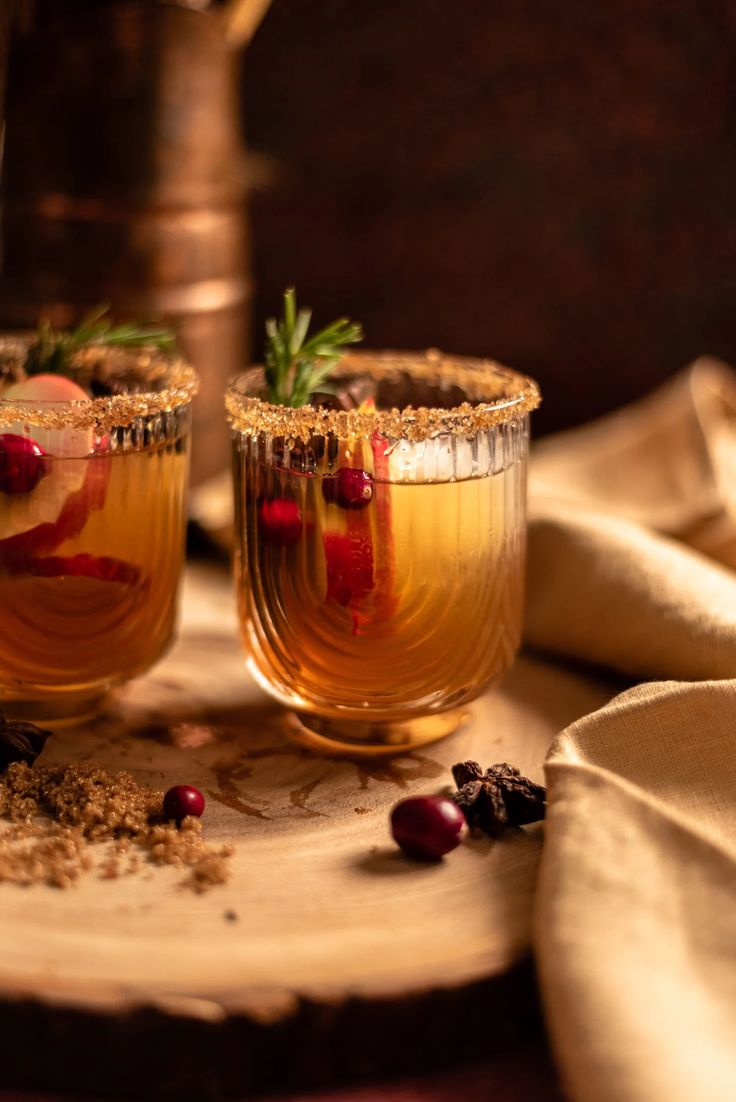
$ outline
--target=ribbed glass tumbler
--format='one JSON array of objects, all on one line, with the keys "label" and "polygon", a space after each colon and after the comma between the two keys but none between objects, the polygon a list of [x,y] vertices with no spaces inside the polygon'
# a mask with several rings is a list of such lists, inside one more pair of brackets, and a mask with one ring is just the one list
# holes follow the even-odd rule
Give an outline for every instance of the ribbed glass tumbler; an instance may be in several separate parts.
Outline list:
[{"label": "ribbed glass tumbler", "polygon": [[[184,548],[191,401],[198,381],[189,366],[149,351],[84,350],[75,358],[68,377],[37,376],[19,384],[10,382],[28,344],[9,337],[0,340],[0,708],[8,717],[46,722],[79,721],[97,712],[109,690],[149,668],[161,655],[172,638]],[[42,395],[57,393],[75,395],[71,400],[54,400]]]},{"label": "ribbed glass tumbler", "polygon": [[448,734],[458,726],[465,706],[509,669],[520,640],[525,546],[525,494],[530,412],[540,403],[536,383],[495,363],[433,354],[363,353],[344,356],[333,381],[339,395],[297,410],[269,404],[264,397],[262,372],[256,367],[233,382],[226,401],[233,430],[237,547],[235,570],[243,638],[250,671],[263,688],[290,709],[292,736],[315,748],[354,756],[403,751]]}]

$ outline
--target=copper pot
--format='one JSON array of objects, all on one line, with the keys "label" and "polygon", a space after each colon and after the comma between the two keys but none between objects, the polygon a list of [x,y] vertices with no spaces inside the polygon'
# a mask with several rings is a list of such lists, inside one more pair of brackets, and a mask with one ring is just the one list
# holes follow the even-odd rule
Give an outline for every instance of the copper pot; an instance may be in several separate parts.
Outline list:
[{"label": "copper pot", "polygon": [[182,348],[202,373],[203,387],[196,407],[193,478],[200,481],[228,462],[222,400],[225,381],[247,361],[251,292],[244,161],[239,108],[240,52],[227,41],[223,24],[216,13],[145,0],[40,0],[30,27],[20,26],[12,42],[9,65],[3,195],[4,264],[0,283],[0,326],[34,326],[41,311],[61,325],[71,324],[93,305],[108,301],[116,318],[168,318],[178,329]]}]

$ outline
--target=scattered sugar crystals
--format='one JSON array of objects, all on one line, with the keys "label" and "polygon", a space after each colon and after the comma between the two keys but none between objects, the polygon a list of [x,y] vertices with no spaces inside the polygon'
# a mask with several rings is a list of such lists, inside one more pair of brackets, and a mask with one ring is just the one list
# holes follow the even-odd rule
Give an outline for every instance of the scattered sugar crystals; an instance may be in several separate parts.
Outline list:
[{"label": "scattered sugar crystals", "polygon": [[162,820],[163,793],[140,784],[127,772],[112,773],[88,764],[30,765],[17,760],[0,775],[0,816],[9,822],[0,833],[0,881],[24,885],[43,884],[66,889],[87,873],[106,879],[140,873],[151,865],[169,865],[188,870],[180,885],[200,893],[229,879],[229,859],[234,851],[230,844],[213,845],[203,842],[201,821],[189,816],[180,825]]}]

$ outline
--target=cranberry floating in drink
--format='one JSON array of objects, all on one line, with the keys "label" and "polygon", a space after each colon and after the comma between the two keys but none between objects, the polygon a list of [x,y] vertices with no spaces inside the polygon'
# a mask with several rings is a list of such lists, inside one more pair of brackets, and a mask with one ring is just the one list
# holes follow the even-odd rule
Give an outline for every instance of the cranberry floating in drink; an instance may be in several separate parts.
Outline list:
[{"label": "cranberry floating in drink", "polygon": [[9,495],[25,495],[35,488],[44,471],[43,457],[47,454],[34,440],[14,433],[2,433],[0,437],[0,492]]},{"label": "cranberry floating in drink", "polygon": [[264,541],[279,545],[289,544],[299,539],[302,533],[302,520],[298,505],[293,500],[278,498],[271,500],[264,500],[261,504],[259,512],[259,521],[261,537]]},{"label": "cranberry floating in drink", "polygon": [[[330,382],[333,395],[360,393],[361,403],[300,404],[273,399],[273,366],[279,350],[267,349],[266,370],[255,368],[234,381],[226,400],[233,431],[236,497],[236,578],[243,638],[251,672],[264,689],[293,711],[292,734],[310,746],[355,754],[397,752],[446,735],[458,726],[464,707],[509,669],[520,639],[525,545],[525,490],[529,413],[540,403],[535,382],[491,362],[428,354],[340,352]],[[290,515],[299,517],[300,527],[284,525],[284,538],[274,538],[272,527],[263,523],[263,502],[289,503]],[[293,348],[297,323],[286,333],[272,323],[271,331],[284,348]],[[304,369],[300,353],[296,360],[295,377]]]},{"label": "cranberry floating in drink", "polygon": [[365,506],[371,501],[373,494],[373,478],[367,471],[357,468],[344,467],[339,469],[335,475],[324,479],[322,483],[322,490],[326,501],[336,503],[343,508],[361,508]]},{"label": "cranberry floating in drink", "polygon": [[161,654],[171,638],[182,559],[190,406],[197,380],[192,370],[170,352],[164,333],[130,326],[112,327],[98,313],[72,334],[55,334],[45,327],[36,339],[0,338],[0,708],[12,717],[73,720],[94,713],[110,688],[147,669]]}]

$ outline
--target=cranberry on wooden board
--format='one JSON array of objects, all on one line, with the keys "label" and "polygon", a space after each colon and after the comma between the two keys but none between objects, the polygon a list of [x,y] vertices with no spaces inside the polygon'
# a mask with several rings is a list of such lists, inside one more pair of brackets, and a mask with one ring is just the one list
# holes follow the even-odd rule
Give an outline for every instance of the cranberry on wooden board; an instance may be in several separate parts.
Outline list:
[{"label": "cranberry on wooden board", "polygon": [[437,860],[457,847],[467,831],[467,825],[463,813],[453,801],[445,797],[433,795],[408,798],[397,803],[391,813],[390,821],[392,836],[404,853],[414,858],[425,860]]},{"label": "cranberry on wooden board", "polygon": [[164,818],[168,820],[172,819],[180,822],[187,816],[201,817],[205,808],[205,800],[202,794],[196,787],[188,785],[177,785],[169,789],[165,794],[163,804],[163,810]]}]

